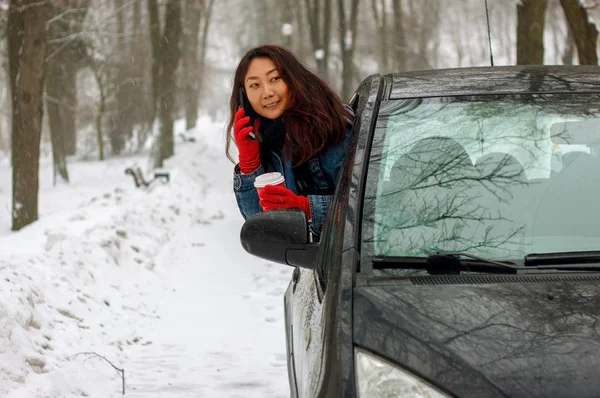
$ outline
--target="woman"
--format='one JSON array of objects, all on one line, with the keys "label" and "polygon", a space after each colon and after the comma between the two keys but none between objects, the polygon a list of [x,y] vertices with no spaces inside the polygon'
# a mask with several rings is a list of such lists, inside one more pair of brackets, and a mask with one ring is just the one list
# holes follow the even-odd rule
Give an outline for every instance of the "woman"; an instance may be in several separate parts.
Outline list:
[{"label": "woman", "polygon": [[[258,212],[281,208],[300,208],[305,212],[312,232],[319,236],[328,206],[334,191],[351,133],[352,111],[324,81],[306,68],[286,49],[272,45],[263,45],[248,51],[242,58],[236,70],[230,104],[231,117],[229,121],[226,148],[228,158],[235,162],[230,153],[232,142],[237,146],[239,162],[234,169],[234,190],[239,208],[245,219]],[[285,186],[266,186],[259,197],[254,185],[255,178],[265,172],[279,171],[285,178]]]}]

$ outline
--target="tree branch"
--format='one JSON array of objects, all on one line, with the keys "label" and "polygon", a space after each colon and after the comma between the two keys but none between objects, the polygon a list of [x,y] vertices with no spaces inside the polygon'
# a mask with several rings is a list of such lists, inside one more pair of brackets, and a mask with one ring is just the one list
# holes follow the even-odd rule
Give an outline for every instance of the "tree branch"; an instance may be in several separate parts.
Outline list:
[{"label": "tree branch", "polygon": [[96,357],[97,358],[103,359],[105,361],[114,368],[121,377],[122,381],[122,394],[125,395],[125,370],[117,367],[109,360],[105,357],[96,353],[97,352],[80,352],[67,359],[71,360],[69,359],[74,359],[80,355],[85,355],[92,358]]}]

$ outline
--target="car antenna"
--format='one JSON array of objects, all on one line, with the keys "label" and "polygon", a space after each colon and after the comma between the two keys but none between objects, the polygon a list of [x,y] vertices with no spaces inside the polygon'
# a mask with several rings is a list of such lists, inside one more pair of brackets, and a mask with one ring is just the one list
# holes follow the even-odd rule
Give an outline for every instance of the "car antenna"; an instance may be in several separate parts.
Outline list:
[{"label": "car antenna", "polygon": [[494,66],[491,38],[490,24],[489,13],[488,2],[489,1],[485,0],[486,16],[487,23],[488,39],[489,44],[490,58],[491,66]]}]

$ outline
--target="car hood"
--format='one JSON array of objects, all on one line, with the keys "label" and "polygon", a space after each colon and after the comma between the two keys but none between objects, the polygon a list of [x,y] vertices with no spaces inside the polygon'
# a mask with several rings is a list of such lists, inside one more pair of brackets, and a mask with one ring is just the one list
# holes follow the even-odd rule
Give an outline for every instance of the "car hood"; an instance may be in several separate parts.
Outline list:
[{"label": "car hood", "polygon": [[447,391],[460,396],[495,397],[600,397],[600,285],[597,280],[586,280],[584,276],[551,283],[505,283],[470,285],[432,285],[394,284],[354,288],[353,323],[354,343],[394,362]]}]

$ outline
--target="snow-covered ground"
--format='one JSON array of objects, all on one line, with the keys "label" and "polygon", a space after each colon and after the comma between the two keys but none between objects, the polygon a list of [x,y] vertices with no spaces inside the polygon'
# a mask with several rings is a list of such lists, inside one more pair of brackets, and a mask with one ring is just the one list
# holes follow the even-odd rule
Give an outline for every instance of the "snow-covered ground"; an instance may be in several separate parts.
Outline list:
[{"label": "snow-covered ground", "polygon": [[[232,193],[231,165],[224,155],[223,124],[202,119],[193,135],[198,139],[195,143],[177,141],[176,155],[165,164],[171,178],[168,184],[155,183],[148,189],[136,189],[125,168],[136,163],[145,168],[146,156],[113,159],[102,162],[71,162],[69,166],[71,184],[52,187],[51,161],[44,159],[40,171],[40,220],[17,233],[10,232],[10,172],[7,159],[0,160],[0,397],[122,397],[122,375],[115,368],[124,369],[125,397],[288,397],[283,318],[283,296],[293,269],[250,256],[240,247],[239,232],[243,221]],[[176,123],[176,135],[184,128],[180,122]]]}]

